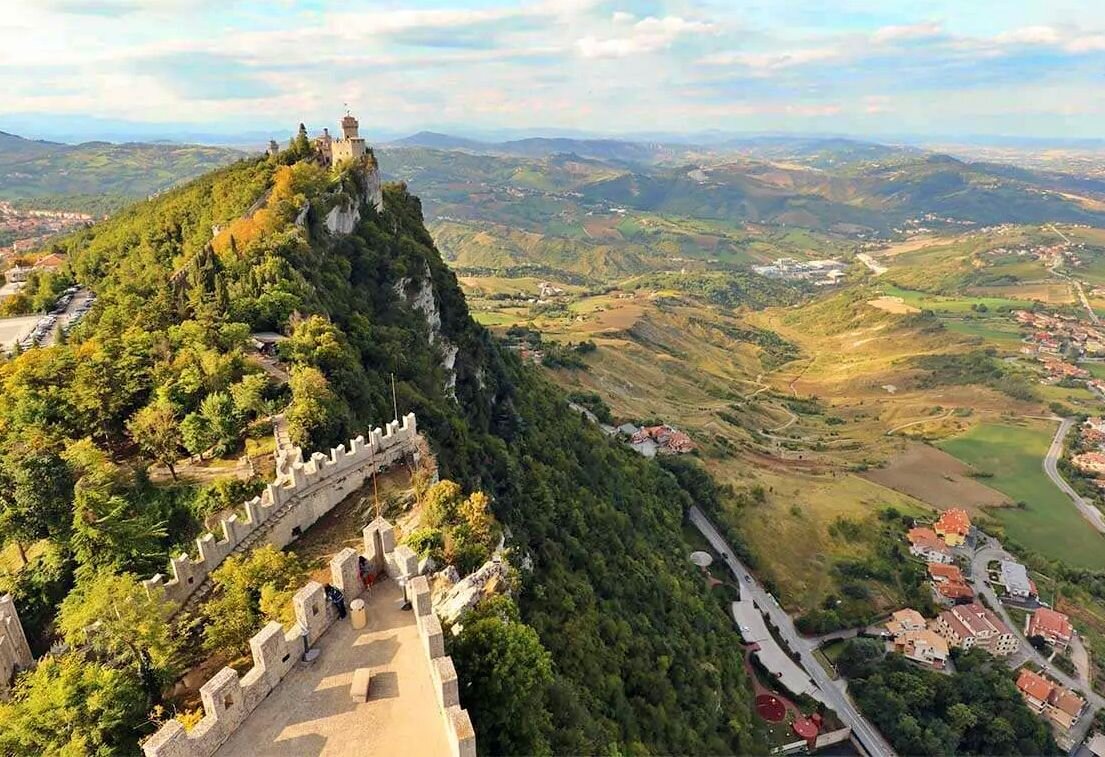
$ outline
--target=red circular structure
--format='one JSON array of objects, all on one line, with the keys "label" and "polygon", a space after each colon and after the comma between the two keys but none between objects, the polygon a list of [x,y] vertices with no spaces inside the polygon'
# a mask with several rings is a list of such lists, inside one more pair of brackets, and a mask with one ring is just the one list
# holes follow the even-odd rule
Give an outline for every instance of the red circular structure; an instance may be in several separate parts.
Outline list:
[{"label": "red circular structure", "polygon": [[774,695],[766,694],[760,694],[755,699],[755,707],[758,715],[764,720],[771,723],[778,723],[784,721],[786,714],[786,707],[782,700]]},{"label": "red circular structure", "polygon": [[792,728],[796,735],[807,740],[816,739],[819,729],[817,724],[811,718],[803,717],[798,719],[792,724]]}]

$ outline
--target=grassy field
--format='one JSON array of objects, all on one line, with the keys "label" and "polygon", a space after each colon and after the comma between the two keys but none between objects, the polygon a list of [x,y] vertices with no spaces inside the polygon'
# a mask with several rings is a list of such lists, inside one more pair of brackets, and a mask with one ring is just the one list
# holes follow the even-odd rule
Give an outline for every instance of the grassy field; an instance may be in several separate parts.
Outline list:
[{"label": "grassy field", "polygon": [[1020,348],[1022,337],[1018,325],[1004,315],[989,317],[943,319],[944,327],[954,333],[965,336],[978,338],[1006,350],[1014,351]]},{"label": "grassy field", "polygon": [[984,306],[990,310],[995,310],[1002,307],[1013,308],[1026,308],[1031,306],[1031,301],[1026,299],[1015,299],[1007,297],[979,296],[943,296],[910,290],[891,285],[883,287],[883,293],[887,296],[901,297],[905,303],[921,309],[931,310],[939,314],[946,313],[970,313],[973,307]]},{"label": "grassy field", "polygon": [[1055,430],[1054,423],[1032,421],[1021,424],[984,423],[975,426],[966,433],[940,443],[941,448],[979,470],[994,474],[985,483],[1003,492],[1016,502],[1025,502],[1026,506],[992,511],[1012,539],[1053,559],[1059,559],[1072,565],[1105,570],[1105,538],[1087,526],[1072,502],[1051,482],[1042,469],[1042,462]]}]

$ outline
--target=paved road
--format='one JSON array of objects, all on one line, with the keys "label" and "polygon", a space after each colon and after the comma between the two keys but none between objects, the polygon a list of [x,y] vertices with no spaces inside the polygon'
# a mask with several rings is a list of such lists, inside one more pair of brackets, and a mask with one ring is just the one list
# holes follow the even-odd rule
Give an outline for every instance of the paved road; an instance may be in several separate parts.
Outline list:
[{"label": "paved road", "polygon": [[861,715],[847,694],[844,679],[834,682],[812,654],[818,643],[817,639],[806,639],[798,633],[790,617],[758,582],[748,569],[735,558],[732,549],[697,505],[689,509],[689,518],[722,558],[738,581],[743,598],[750,596],[758,608],[767,615],[787,645],[799,655],[801,666],[819,688],[819,699],[836,712],[842,721],[852,728],[852,734],[872,757],[888,757],[895,754],[892,747],[869,721]]},{"label": "paved road", "polygon": [[1084,713],[1071,733],[1076,748],[1084,740],[1093,720],[1093,713],[1105,706],[1105,699],[1083,685],[1077,680],[1057,669],[1024,638],[1022,628],[1015,624],[1002,603],[987,581],[987,564],[996,560],[1011,560],[1015,559],[1005,551],[996,539],[982,536],[982,544],[972,556],[970,571],[975,590],[987,599],[990,606],[995,609],[1017,638],[1019,643],[1018,651],[1004,660],[1014,670],[1027,661],[1044,670],[1049,677],[1067,687],[1078,690],[1085,695],[1090,709]]},{"label": "paved road", "polygon": [[1062,420],[1043,462],[1044,471],[1054,484],[1071,499],[1081,514],[1099,532],[1105,535],[1105,518],[1099,509],[1083,498],[1062,478],[1057,468],[1057,463],[1062,454],[1063,442],[1070,430],[1075,424],[1075,419],[1067,418]]}]

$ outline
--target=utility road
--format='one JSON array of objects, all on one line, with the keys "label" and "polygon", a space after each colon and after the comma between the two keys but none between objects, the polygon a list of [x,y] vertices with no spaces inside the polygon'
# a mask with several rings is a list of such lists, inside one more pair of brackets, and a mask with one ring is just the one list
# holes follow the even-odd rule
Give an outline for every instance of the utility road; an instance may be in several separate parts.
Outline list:
[{"label": "utility road", "polygon": [[889,757],[895,754],[892,748],[877,729],[859,712],[847,694],[844,679],[834,682],[812,653],[818,644],[818,639],[806,639],[798,633],[791,618],[759,583],[747,568],[735,558],[733,550],[697,505],[689,509],[690,520],[722,558],[738,581],[742,599],[751,598],[759,610],[766,613],[787,645],[799,655],[801,666],[820,690],[815,696],[836,712],[843,722],[851,728],[854,736],[872,757]]}]

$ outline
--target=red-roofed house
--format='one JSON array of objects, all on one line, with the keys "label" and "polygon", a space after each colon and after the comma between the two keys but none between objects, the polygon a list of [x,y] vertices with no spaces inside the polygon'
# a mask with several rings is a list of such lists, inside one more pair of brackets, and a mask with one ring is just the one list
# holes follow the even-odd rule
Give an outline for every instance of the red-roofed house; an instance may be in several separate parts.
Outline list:
[{"label": "red-roofed house", "polygon": [[1041,607],[1034,613],[1027,618],[1025,632],[1026,637],[1041,636],[1056,648],[1065,649],[1072,639],[1074,631],[1067,615],[1045,607]]},{"label": "red-roofed house", "polygon": [[53,271],[63,266],[67,261],[66,257],[57,253],[51,253],[37,260],[33,267],[38,270],[42,270]]},{"label": "red-roofed house", "polygon": [[1078,720],[1085,706],[1085,701],[1076,693],[1057,684],[1025,667],[1020,671],[1016,685],[1026,703],[1034,711],[1045,716],[1061,728],[1070,729]]},{"label": "red-roofed house", "polygon": [[953,602],[974,599],[973,589],[968,585],[961,571],[957,566],[938,563],[929,563],[928,570],[933,588],[940,596]]},{"label": "red-roofed house", "polygon": [[929,562],[948,563],[953,562],[953,557],[947,546],[936,534],[932,529],[925,527],[914,527],[907,532],[907,539],[910,543],[910,553],[920,557]]},{"label": "red-roofed house", "polygon": [[963,545],[970,530],[971,524],[970,519],[966,511],[959,508],[950,508],[942,513],[932,528],[937,536],[944,540],[945,544],[949,547]]}]

